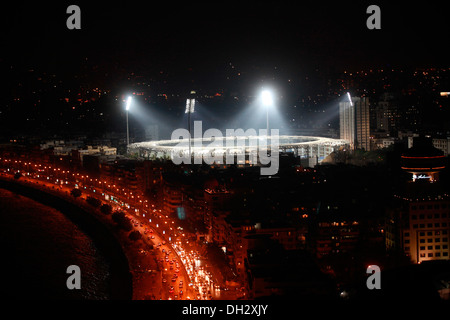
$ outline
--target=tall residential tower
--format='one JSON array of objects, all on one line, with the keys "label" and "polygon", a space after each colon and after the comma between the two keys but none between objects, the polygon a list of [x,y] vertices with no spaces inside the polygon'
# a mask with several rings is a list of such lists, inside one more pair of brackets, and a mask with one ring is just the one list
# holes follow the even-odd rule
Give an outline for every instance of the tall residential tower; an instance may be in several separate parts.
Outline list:
[{"label": "tall residential tower", "polygon": [[340,130],[340,139],[344,139],[348,141],[351,149],[363,149],[369,152],[370,148],[370,129],[369,106],[369,98],[365,97],[351,97],[349,95],[349,101],[341,102],[339,104]]}]

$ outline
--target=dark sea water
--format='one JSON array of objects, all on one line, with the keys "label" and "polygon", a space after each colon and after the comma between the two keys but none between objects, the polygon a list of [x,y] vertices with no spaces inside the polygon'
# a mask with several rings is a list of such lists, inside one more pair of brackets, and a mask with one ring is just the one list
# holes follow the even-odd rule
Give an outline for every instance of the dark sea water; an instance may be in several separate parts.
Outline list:
[{"label": "dark sea water", "polygon": [[[107,259],[98,249],[90,238],[85,234],[61,212],[23,196],[13,193],[4,189],[0,189],[0,284],[1,297],[9,299],[110,299],[111,266]],[[76,265],[80,267],[81,273],[81,290],[69,290],[66,285],[67,278],[71,275],[65,272],[70,265]]]}]

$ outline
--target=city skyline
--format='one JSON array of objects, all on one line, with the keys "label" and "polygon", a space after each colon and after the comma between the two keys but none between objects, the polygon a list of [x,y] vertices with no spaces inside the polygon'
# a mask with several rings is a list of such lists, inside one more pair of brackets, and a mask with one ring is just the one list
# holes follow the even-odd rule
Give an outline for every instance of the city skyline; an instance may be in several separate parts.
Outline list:
[{"label": "city skyline", "polygon": [[[159,138],[167,139],[174,129],[185,126],[183,122],[186,94],[186,89],[198,88],[195,95],[199,105],[192,119],[205,121],[205,128],[254,127],[263,128],[262,117],[258,116],[249,122],[249,112],[261,113],[259,109],[254,107],[258,97],[258,89],[266,85],[273,90],[277,106],[272,120],[274,125],[287,133],[291,130],[320,130],[327,136],[335,134],[329,130],[339,131],[339,103],[347,100],[347,93],[356,96],[370,98],[370,135],[381,129],[395,137],[398,131],[410,130],[424,134],[446,135],[449,127],[447,115],[449,111],[447,93],[450,81],[450,70],[446,68],[408,69],[369,69],[353,72],[347,71],[333,75],[327,75],[318,70],[310,75],[293,78],[284,78],[277,76],[265,82],[252,82],[246,75],[241,75],[252,87],[233,79],[220,86],[206,87],[190,84],[183,90],[176,90],[170,83],[176,82],[176,77],[168,77],[164,80],[139,75],[131,76],[125,73],[126,85],[111,84],[105,87],[97,87],[95,83],[91,84],[77,76],[73,81],[65,81],[57,74],[52,74],[32,69],[26,69],[14,76],[14,70],[10,72],[9,90],[1,99],[4,107],[0,114],[4,139],[8,139],[32,132],[43,139],[56,134],[86,134],[100,137],[124,131],[125,102],[127,95],[133,94],[135,103],[130,115],[132,135],[140,135],[139,131],[148,130],[148,126],[159,125]],[[225,68],[221,76],[226,79],[227,73]],[[86,127],[85,123],[97,123]]]},{"label": "city skyline", "polygon": [[[402,98],[402,112],[419,113],[413,129],[438,125],[443,133],[446,126],[447,101],[438,96],[438,92],[447,91],[449,85],[445,44],[439,31],[448,29],[448,23],[444,16],[445,6],[434,4],[421,8],[414,4],[402,5],[379,3],[381,11],[381,30],[369,30],[366,24],[368,3],[331,3],[294,5],[281,2],[264,4],[214,4],[194,3],[173,5],[161,3],[146,5],[131,2],[118,5],[81,5],[81,30],[69,30],[66,25],[68,4],[62,3],[56,5],[22,4],[7,6],[10,14],[6,17],[4,39],[8,45],[1,59],[7,94],[0,98],[5,108],[0,117],[4,131],[17,135],[18,128],[39,128],[36,132],[49,135],[67,131],[76,126],[83,128],[83,120],[95,118],[106,131],[106,120],[111,131],[121,131],[122,99],[133,92],[145,104],[150,118],[166,123],[172,117],[175,129],[184,99],[194,89],[198,94],[198,100],[210,112],[211,118],[226,118],[236,127],[227,111],[234,108],[234,114],[251,104],[263,86],[276,90],[280,113],[286,123],[279,123],[279,127],[311,129],[322,126],[338,130],[338,105],[347,90],[354,96],[368,96],[375,103],[383,93],[390,92]],[[417,91],[413,99],[406,101],[411,87]],[[155,109],[165,115],[160,118],[152,116]],[[16,118],[16,125],[7,120],[10,116]],[[211,122],[211,127],[219,126],[218,122]]]}]

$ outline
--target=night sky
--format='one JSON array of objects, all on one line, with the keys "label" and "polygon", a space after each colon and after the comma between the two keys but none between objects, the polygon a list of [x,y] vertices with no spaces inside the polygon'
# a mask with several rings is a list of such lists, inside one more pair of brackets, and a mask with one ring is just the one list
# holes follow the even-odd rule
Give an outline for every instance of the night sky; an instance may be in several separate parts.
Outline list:
[{"label": "night sky", "polygon": [[[194,2],[166,1],[87,3],[60,1],[56,4],[39,2],[27,3],[16,1],[3,7],[2,29],[3,63],[25,67],[32,66],[69,74],[77,71],[84,58],[88,58],[107,69],[120,68],[146,70],[150,72],[169,71],[173,73],[190,68],[200,73],[209,73],[229,62],[243,66],[254,66],[261,69],[277,67],[290,70],[331,69],[338,71],[381,66],[447,66],[449,20],[447,16],[449,5],[413,2],[394,4],[364,1],[302,2],[291,1],[261,2],[241,2],[220,1]],[[81,7],[82,30],[67,30],[66,25],[66,9],[72,3]],[[372,3],[381,7],[381,30],[370,30],[366,29],[367,8]]]}]

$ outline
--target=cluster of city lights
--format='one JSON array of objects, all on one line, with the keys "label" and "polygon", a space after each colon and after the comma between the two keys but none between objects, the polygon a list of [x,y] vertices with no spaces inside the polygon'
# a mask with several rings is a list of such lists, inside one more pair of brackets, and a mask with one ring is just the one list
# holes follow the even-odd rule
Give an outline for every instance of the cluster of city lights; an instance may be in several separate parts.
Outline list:
[{"label": "cluster of city lights", "polygon": [[200,258],[199,254],[192,250],[184,250],[182,241],[177,241],[171,245],[175,249],[183,264],[188,274],[190,281],[191,281],[189,285],[194,287],[197,294],[197,298],[201,299],[206,300],[211,296],[211,292],[218,294],[220,290],[219,286],[214,284],[211,273],[204,268],[201,264]]},{"label": "cluster of city lights", "polygon": [[[189,286],[193,288],[197,299],[208,299],[210,290],[216,290],[215,293],[221,289],[217,286],[214,286],[211,274],[203,269],[205,268],[200,265],[200,254],[192,250],[183,249],[183,245],[188,245],[189,241],[185,239],[186,234],[180,231],[175,232],[175,221],[169,219],[169,216],[161,213],[161,209],[155,209],[155,205],[151,204],[152,210],[149,210],[149,205],[147,200],[142,200],[143,196],[134,194],[132,191],[126,192],[124,188],[121,189],[105,180],[93,178],[86,174],[73,173],[69,170],[64,170],[49,165],[45,165],[19,160],[15,160],[0,158],[0,162],[3,166],[3,170],[0,172],[9,176],[19,173],[27,179],[33,180],[35,179],[42,180],[56,188],[74,188],[81,189],[99,196],[101,195],[101,199],[109,201],[115,209],[117,205],[126,209],[130,209],[131,214],[144,217],[151,227],[160,231],[161,238],[168,238],[166,245],[173,247],[172,251],[177,253],[189,278]],[[169,234],[169,229],[174,237],[181,236],[183,241],[173,239]],[[138,208],[131,207],[130,202],[142,207],[142,214]],[[123,196],[127,197],[128,201],[120,200]],[[149,218],[151,214],[158,219]],[[186,299],[192,299],[188,295]]]}]

